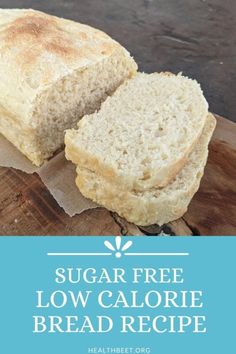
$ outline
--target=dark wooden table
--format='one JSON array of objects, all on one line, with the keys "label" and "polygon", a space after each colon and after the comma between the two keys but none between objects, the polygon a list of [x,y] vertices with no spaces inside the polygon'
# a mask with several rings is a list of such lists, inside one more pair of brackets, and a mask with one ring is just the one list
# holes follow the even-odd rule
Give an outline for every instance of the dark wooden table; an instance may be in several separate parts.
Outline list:
[{"label": "dark wooden table", "polygon": [[[0,0],[0,6],[4,8],[35,8],[56,15],[86,23],[102,29],[128,48],[138,63],[141,71],[149,72],[167,70],[177,73],[181,71],[186,75],[197,79],[202,85],[205,94],[210,104],[210,110],[236,122],[236,102],[235,98],[236,84],[236,0],[91,0],[60,0],[54,1],[34,0]],[[210,153],[207,168],[199,190],[190,205],[189,211],[180,219],[161,228],[156,225],[146,228],[140,228],[123,220],[116,215],[102,208],[87,211],[71,218],[60,208],[36,174],[31,175],[12,169],[0,168],[0,235],[111,235],[157,235],[162,232],[174,235],[236,235],[236,124],[218,117],[217,130],[210,146]]]},{"label": "dark wooden table", "polygon": [[210,105],[210,110],[230,119],[236,121],[236,102],[235,98],[236,86],[236,0],[230,0],[56,0],[52,1],[46,0],[0,0],[0,7],[7,8],[35,8],[56,15],[72,19],[92,25],[105,31],[116,39],[129,49],[138,62],[140,70],[149,72],[167,70],[177,73],[181,71],[185,74],[195,78],[201,83]]}]

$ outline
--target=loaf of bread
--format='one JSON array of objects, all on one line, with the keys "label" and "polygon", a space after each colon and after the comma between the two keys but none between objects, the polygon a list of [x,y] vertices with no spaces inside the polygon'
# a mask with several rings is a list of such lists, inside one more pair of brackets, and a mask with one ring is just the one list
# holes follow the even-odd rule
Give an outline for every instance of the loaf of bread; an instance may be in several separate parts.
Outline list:
[{"label": "loaf of bread", "polygon": [[74,163],[110,181],[124,191],[141,191],[148,190],[153,187],[163,187],[169,184],[186,163],[189,154],[193,149],[203,130],[208,112],[208,105],[197,82],[181,75],[175,75],[167,73],[159,73],[150,74],[138,73],[135,77],[127,81],[118,88],[114,94],[103,103],[99,112],[86,116],[79,122],[77,130],[73,129],[67,131],[65,136],[66,150],[66,157]]},{"label": "loaf of bread", "polygon": [[101,31],[82,24],[48,15],[34,10],[8,10],[0,9],[0,132],[36,165],[40,165],[56,151],[63,143],[65,129],[72,128],[81,117],[94,111],[100,107],[101,102],[117,88],[122,82],[136,73],[137,65],[126,50],[119,44]]},{"label": "loaf of bread", "polygon": [[172,183],[163,188],[152,188],[143,192],[133,191],[125,191],[120,189],[119,186],[115,185],[108,179],[96,174],[92,171],[83,167],[77,166],[77,174],[76,183],[79,189],[84,196],[91,199],[110,210],[115,211],[121,216],[138,225],[148,225],[156,223],[160,225],[178,219],[185,213],[190,202],[193,196],[198,189],[207,159],[208,151],[208,144],[215,127],[216,121],[213,115],[209,114],[206,121],[203,131],[194,149],[190,155],[186,164],[183,168],[177,175]]}]

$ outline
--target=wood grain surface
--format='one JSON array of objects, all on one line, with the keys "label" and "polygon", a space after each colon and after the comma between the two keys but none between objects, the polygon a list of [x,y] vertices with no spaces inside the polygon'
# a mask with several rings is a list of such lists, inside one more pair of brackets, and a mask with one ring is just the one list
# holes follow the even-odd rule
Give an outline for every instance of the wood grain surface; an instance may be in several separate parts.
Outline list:
[{"label": "wood grain surface", "polygon": [[0,168],[0,235],[109,235],[161,235],[165,234],[172,235],[182,235],[186,236],[193,235],[236,235],[236,125],[221,117],[217,116],[218,123],[216,131],[210,145],[210,151],[208,161],[199,191],[194,197],[187,212],[183,218],[163,226],[153,225],[146,227],[138,227],[129,223],[114,213],[110,212],[103,208],[89,210],[71,218],[62,210],[36,174],[30,175],[14,169]]}]

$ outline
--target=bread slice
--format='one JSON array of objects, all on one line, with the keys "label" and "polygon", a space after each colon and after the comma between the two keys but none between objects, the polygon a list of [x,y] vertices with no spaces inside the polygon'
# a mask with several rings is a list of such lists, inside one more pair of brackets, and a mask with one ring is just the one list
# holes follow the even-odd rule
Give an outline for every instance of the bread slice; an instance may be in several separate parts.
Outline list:
[{"label": "bread slice", "polygon": [[82,24],[48,15],[34,10],[0,9],[0,132],[31,160],[34,164],[39,165],[54,153],[64,142],[64,130],[75,126],[81,116],[93,112],[100,107],[101,102],[110,94],[125,80],[133,75],[137,69],[137,65],[126,50],[119,44],[101,31]]},{"label": "bread slice", "polygon": [[76,179],[76,184],[83,195],[104,206],[108,209],[116,212],[121,216],[138,225],[148,225],[156,223],[161,225],[179,218],[185,213],[192,198],[198,189],[207,159],[209,142],[215,127],[216,121],[213,115],[209,114],[202,134],[194,150],[190,155],[187,163],[171,184],[163,188],[153,188],[144,192],[126,191],[121,190],[109,180],[95,174],[95,173],[84,168],[78,167],[77,170],[78,175]]},{"label": "bread slice", "polygon": [[202,131],[208,112],[208,105],[197,82],[181,75],[161,73],[147,74],[139,73],[132,79],[127,81],[118,88],[116,92],[103,103],[99,112],[83,118],[78,125],[78,130],[70,130],[66,132],[65,140],[66,148],[66,157],[74,163],[90,170],[119,184],[120,189],[142,191],[155,186],[163,187],[168,184],[181,169],[186,162],[189,154],[192,150]]}]

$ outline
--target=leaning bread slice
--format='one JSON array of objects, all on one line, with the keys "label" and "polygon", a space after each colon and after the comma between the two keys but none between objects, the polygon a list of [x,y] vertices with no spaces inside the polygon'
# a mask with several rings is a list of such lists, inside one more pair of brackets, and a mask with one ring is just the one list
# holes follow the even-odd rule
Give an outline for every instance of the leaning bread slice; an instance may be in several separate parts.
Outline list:
[{"label": "leaning bread slice", "polygon": [[198,189],[207,159],[208,151],[208,144],[215,127],[216,122],[213,116],[209,114],[203,132],[194,150],[190,155],[187,163],[171,184],[161,189],[156,188],[143,192],[126,192],[121,190],[111,182],[104,178],[95,174],[87,169],[78,167],[77,170],[78,175],[76,181],[77,186],[85,197],[89,198],[110,210],[117,212],[120,216],[124,217],[129,221],[139,225],[148,225],[156,223],[161,225],[179,218],[185,213],[190,202],[193,196]]},{"label": "leaning bread slice", "polygon": [[122,189],[143,191],[154,186],[164,186],[168,184],[186,163],[188,156],[202,132],[208,112],[208,105],[197,82],[181,75],[175,75],[163,73],[145,74],[140,72],[132,79],[127,81],[118,88],[116,92],[103,103],[99,112],[83,118],[78,125],[78,130],[70,130],[66,132],[65,140],[66,146],[66,158],[82,167],[87,168],[100,175],[118,183]]},{"label": "leaning bread slice", "polygon": [[133,75],[136,71],[137,65],[124,48],[104,33],[86,25],[48,15],[34,10],[0,9],[0,132],[9,140],[35,164],[40,165],[58,149],[64,142],[64,130],[75,126],[81,116],[93,112],[100,107],[101,102],[110,94],[125,80]]}]

